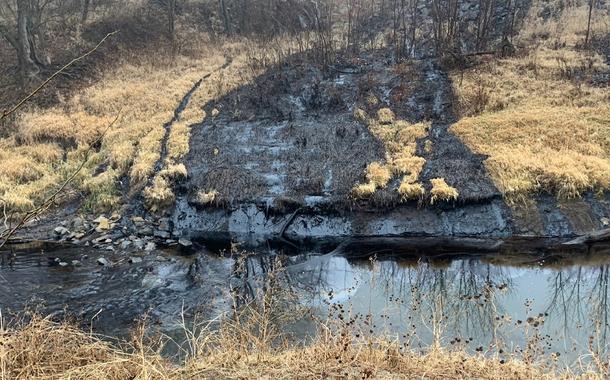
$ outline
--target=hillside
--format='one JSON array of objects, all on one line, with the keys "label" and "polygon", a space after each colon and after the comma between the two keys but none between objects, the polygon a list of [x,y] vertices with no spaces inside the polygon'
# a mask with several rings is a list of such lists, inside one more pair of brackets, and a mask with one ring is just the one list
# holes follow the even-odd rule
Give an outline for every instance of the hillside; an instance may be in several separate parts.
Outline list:
[{"label": "hillside", "polygon": [[[483,12],[479,3],[464,1],[438,8],[424,4],[394,10],[411,14],[413,19],[379,18],[388,9],[357,5],[358,17],[341,7],[325,10],[337,20],[308,32],[307,21],[288,33],[275,33],[258,24],[227,25],[242,31],[229,37],[222,35],[222,28],[201,30],[192,24],[204,3],[185,3],[179,8],[169,41],[152,22],[163,25],[163,7],[146,14],[142,5],[132,4],[117,20],[110,5],[95,8],[76,46],[86,46],[120,25],[143,25],[120,32],[99,55],[107,70],[89,63],[81,77],[93,82],[59,86],[72,76],[55,80],[54,100],[44,101],[41,94],[4,124],[0,171],[0,198],[7,215],[33,210],[81,166],[59,202],[76,204],[80,213],[110,213],[117,211],[126,216],[172,216],[177,235],[217,232],[311,235],[487,235],[506,237],[514,235],[565,236],[590,232],[608,226],[610,177],[608,89],[608,8],[597,4],[589,25],[587,4],[574,4],[566,8],[548,1],[489,5]],[[303,5],[295,14],[306,15],[312,10]],[[166,52],[149,54],[156,43]],[[151,39],[140,38],[147,27]]]}]

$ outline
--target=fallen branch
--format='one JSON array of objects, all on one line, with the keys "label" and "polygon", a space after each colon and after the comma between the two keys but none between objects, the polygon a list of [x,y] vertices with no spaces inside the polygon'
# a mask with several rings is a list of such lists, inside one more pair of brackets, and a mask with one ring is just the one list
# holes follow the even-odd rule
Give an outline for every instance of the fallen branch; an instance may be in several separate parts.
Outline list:
[{"label": "fallen branch", "polygon": [[71,66],[76,63],[87,57],[97,50],[107,39],[117,33],[118,31],[113,32],[109,33],[94,47],[90,50],[84,54],[72,60],[50,76],[33,91],[14,106],[11,109],[3,111],[0,117],[0,122],[20,108],[29,100],[34,96],[51,81]]},{"label": "fallen branch", "polygon": [[107,132],[116,122],[119,118],[120,112],[119,113],[100,135],[96,140],[89,144],[89,145],[85,151],[85,156],[76,170],[63,182],[59,188],[43,201],[40,205],[26,213],[15,226],[0,233],[0,249],[6,245],[12,236],[22,227],[27,223],[46,211],[54,204],[56,199],[74,179],[86,165],[89,159],[89,155],[93,148],[95,146],[102,141]]}]

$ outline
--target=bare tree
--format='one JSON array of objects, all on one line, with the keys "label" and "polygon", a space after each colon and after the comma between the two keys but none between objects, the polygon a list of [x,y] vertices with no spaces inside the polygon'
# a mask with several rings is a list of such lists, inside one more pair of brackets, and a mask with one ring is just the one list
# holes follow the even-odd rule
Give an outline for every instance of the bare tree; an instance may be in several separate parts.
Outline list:
[{"label": "bare tree", "polygon": [[81,9],[81,18],[80,22],[82,28],[88,19],[90,7],[90,0],[82,0]]},{"label": "bare tree", "polygon": [[219,0],[219,4],[220,12],[222,16],[224,25],[224,30],[227,35],[231,35],[231,29],[229,17],[227,8],[225,0]]},{"label": "bare tree", "polygon": [[435,45],[436,54],[440,56],[446,54],[454,49],[456,40],[458,36],[459,20],[458,15],[460,0],[432,0],[432,7],[431,11],[433,24],[433,34]]},{"label": "bare tree", "polygon": [[487,49],[488,37],[490,32],[491,26],[491,22],[493,18],[494,14],[495,2],[494,0],[479,0],[479,11],[477,19],[477,23],[476,46],[477,50]]},{"label": "bare tree", "polygon": [[15,49],[18,62],[20,78],[24,86],[31,78],[39,74],[43,66],[42,62],[38,57],[38,50],[36,42],[38,38],[38,29],[41,23],[42,12],[49,3],[49,1],[43,2],[36,0],[17,0],[14,2],[3,2],[0,6],[0,35]]},{"label": "bare tree", "polygon": [[593,11],[594,5],[595,7],[596,0],[589,0],[588,20],[586,34],[584,43],[585,47],[589,45],[590,36],[591,24]]}]

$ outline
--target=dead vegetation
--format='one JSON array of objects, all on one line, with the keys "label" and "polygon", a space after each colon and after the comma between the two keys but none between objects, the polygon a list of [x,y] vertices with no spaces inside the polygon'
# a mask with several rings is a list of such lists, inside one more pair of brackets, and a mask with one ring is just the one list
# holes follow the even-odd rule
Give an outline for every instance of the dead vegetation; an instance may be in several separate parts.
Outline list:
[{"label": "dead vegetation", "polygon": [[[582,2],[567,6],[555,17],[540,17],[542,2],[534,5],[517,39],[523,47],[515,57],[487,59],[467,70],[453,73],[453,81],[459,104],[458,111],[465,117],[455,124],[451,129],[475,151],[489,156],[485,164],[496,185],[509,200],[526,199],[539,192],[545,192],[566,198],[577,197],[587,191],[605,191],[610,189],[610,96],[608,84],[597,80],[610,74],[610,68],[601,55],[591,50],[582,50],[587,30],[588,5]],[[592,19],[590,34],[594,36],[607,36],[610,32],[607,12],[600,10]]]},{"label": "dead vegetation", "polygon": [[388,108],[380,108],[377,112],[377,118],[370,118],[363,109],[357,108],[354,113],[355,118],[366,124],[372,134],[382,142],[386,151],[386,162],[373,162],[368,165],[365,172],[366,182],[355,186],[351,194],[357,198],[366,198],[374,194],[376,190],[386,188],[394,176],[400,177],[400,184],[396,186],[396,190],[404,201],[411,200],[421,200],[425,193],[423,186],[418,181],[420,172],[425,164],[425,159],[416,155],[418,141],[427,136],[431,123],[422,123],[412,124],[404,120],[396,120],[394,113]]},{"label": "dead vegetation", "polygon": [[130,341],[111,343],[89,332],[84,331],[67,322],[58,323],[36,316],[29,321],[1,329],[0,371],[2,378],[18,380],[55,379],[102,379],[106,380],[149,379],[174,380],[200,378],[268,378],[281,379],[304,378],[376,378],[383,379],[406,378],[447,379],[475,378],[480,379],[604,379],[604,369],[584,368],[580,375],[567,371],[557,371],[547,364],[515,356],[507,358],[469,354],[459,349],[450,350],[434,345],[425,350],[410,350],[391,337],[379,338],[364,334],[347,322],[327,321],[319,327],[319,332],[308,344],[288,345],[288,337],[281,334],[273,319],[276,311],[259,306],[255,309],[250,306],[233,319],[224,319],[217,330],[199,324],[194,330],[185,329],[184,358],[177,363],[162,357],[160,353],[167,339],[148,334],[142,329],[137,329]]}]

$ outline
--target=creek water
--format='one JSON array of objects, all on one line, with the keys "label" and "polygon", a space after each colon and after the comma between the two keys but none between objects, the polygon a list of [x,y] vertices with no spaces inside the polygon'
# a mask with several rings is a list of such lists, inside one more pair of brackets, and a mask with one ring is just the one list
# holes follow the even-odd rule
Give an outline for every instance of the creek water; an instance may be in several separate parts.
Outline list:
[{"label": "creek water", "polygon": [[[226,245],[211,243],[187,255],[170,249],[143,256],[141,261],[128,262],[130,256],[82,247],[33,244],[11,246],[0,255],[0,306],[4,319],[28,309],[62,318],[67,315],[107,336],[125,337],[144,314],[148,323],[179,341],[182,318],[208,320],[230,311],[237,296],[240,300],[258,300],[261,289],[269,289],[268,274],[274,272],[274,288],[281,289],[282,307],[291,317],[285,327],[298,340],[315,334],[317,320],[345,320],[358,334],[385,335],[413,348],[424,348],[436,339],[446,347],[461,347],[473,352],[505,354],[524,351],[530,356],[545,355],[571,367],[579,360],[587,361],[592,351],[608,358],[610,267],[610,249],[603,247],[576,252],[489,252],[485,254],[422,252],[383,254],[383,248],[357,256],[357,245],[347,253],[323,244],[295,250],[269,244],[248,249],[249,253],[227,254]],[[106,257],[112,265],[99,265],[99,257]]]}]

